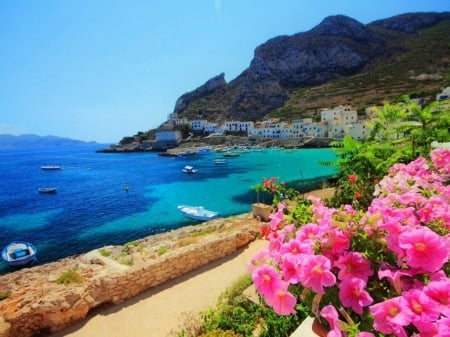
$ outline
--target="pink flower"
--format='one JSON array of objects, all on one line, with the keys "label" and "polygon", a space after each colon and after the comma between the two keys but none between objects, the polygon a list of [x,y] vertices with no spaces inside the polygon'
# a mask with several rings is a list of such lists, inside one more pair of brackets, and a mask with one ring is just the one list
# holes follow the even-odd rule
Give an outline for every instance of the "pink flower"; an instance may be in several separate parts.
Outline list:
[{"label": "pink flower", "polygon": [[248,268],[251,274],[257,267],[259,267],[267,263],[268,260],[270,260],[270,255],[267,249],[263,248],[265,249],[262,249],[254,255],[248,265]]},{"label": "pink flower", "polygon": [[269,297],[269,298],[274,296],[277,290],[281,288],[281,283],[282,281],[280,276],[277,272],[273,267],[267,265],[263,265],[253,271],[252,276],[253,281],[258,292],[265,297]]},{"label": "pink flower", "polygon": [[427,284],[424,288],[424,293],[436,302],[440,306],[439,311],[444,315],[450,318],[450,279],[446,278],[438,281],[432,281]]},{"label": "pink flower", "polygon": [[276,213],[268,215],[271,220],[270,223],[270,227],[272,231],[277,231],[282,225],[284,221],[284,215],[282,209],[278,208],[278,210]]},{"label": "pink flower", "polygon": [[386,278],[387,278],[390,284],[394,289],[396,293],[400,294],[404,289],[404,282],[402,281],[402,277],[410,277],[414,274],[413,273],[409,271],[400,269],[396,269],[386,265],[383,265],[379,271],[378,270],[378,275],[379,279]]},{"label": "pink flower", "polygon": [[283,278],[286,282],[294,284],[296,284],[300,282],[299,275],[300,260],[302,257],[302,255],[296,255],[288,254],[284,256],[282,264],[282,272]]},{"label": "pink flower", "polygon": [[358,337],[375,337],[375,335],[369,332],[360,332],[355,336]]},{"label": "pink flower", "polygon": [[374,318],[374,328],[381,333],[390,334],[395,334],[400,337],[407,337],[404,327],[410,324],[411,320],[410,318],[412,314],[405,300],[401,297],[395,297],[376,304],[375,304],[369,308]]},{"label": "pink flower", "polygon": [[339,258],[335,265],[340,268],[338,275],[339,280],[345,280],[351,278],[358,278],[364,280],[364,282],[367,282],[369,276],[373,275],[373,271],[371,268],[371,264],[369,260],[364,259],[361,253],[357,252],[346,252],[343,256]]},{"label": "pink flower", "polygon": [[319,238],[320,238],[321,234],[321,230],[320,227],[316,224],[309,223],[309,224],[304,225],[297,231],[296,236],[297,239],[303,242],[306,241],[314,241]]},{"label": "pink flower", "polygon": [[338,313],[335,308],[331,305],[327,305],[322,308],[322,309],[320,313],[322,317],[324,317],[327,321],[330,327],[330,331],[327,336],[330,337],[341,337],[342,335],[338,319]]},{"label": "pink flower", "polygon": [[369,293],[365,291],[366,283],[364,280],[357,278],[350,278],[352,279],[347,279],[340,284],[339,291],[339,298],[344,306],[352,308],[356,313],[361,315],[363,312],[363,308],[371,304],[373,300]]},{"label": "pink flower", "polygon": [[321,247],[322,249],[322,253],[331,259],[335,260],[343,254],[349,249],[351,236],[348,231],[344,231],[337,228],[333,228],[328,230],[328,235],[323,239]]},{"label": "pink flower", "polygon": [[329,259],[322,255],[305,255],[305,256],[300,266],[299,278],[302,284],[306,287],[312,288],[313,291],[320,294],[324,293],[323,287],[333,286],[336,282],[336,278],[330,270],[331,268],[331,264]]},{"label": "pink flower", "polygon": [[303,253],[309,254],[313,253],[313,250],[310,244],[306,244],[295,238],[288,241],[288,242],[283,244],[280,248],[280,253],[283,254],[291,254],[295,255]]},{"label": "pink flower", "polygon": [[422,323],[426,323],[431,321],[435,321],[440,315],[439,309],[439,305],[427,295],[423,291],[416,289],[412,289],[402,294],[402,296],[407,302],[410,309],[413,314],[411,318],[413,324]]},{"label": "pink flower", "polygon": [[445,238],[440,236],[427,227],[422,227],[415,229],[408,230],[400,234],[399,239],[399,247],[405,250],[406,260],[407,264],[413,268],[418,268],[430,272],[434,272],[438,270],[447,262],[449,255],[449,245]]},{"label": "pink flower", "polygon": [[266,297],[266,301],[269,306],[271,306],[278,315],[289,315],[295,313],[295,306],[297,302],[296,297],[287,290],[287,285],[285,282],[281,282],[278,289],[270,296]]},{"label": "pink flower", "polygon": [[441,170],[445,168],[444,173],[449,173],[450,171],[450,150],[448,149],[437,149],[430,152],[430,159],[431,157],[433,163],[436,168]]}]

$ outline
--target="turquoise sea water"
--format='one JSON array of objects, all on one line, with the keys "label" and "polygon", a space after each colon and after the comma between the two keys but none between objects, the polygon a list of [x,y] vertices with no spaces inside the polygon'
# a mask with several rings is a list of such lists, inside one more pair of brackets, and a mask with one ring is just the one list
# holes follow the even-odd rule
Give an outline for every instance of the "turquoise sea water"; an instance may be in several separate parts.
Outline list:
[{"label": "turquoise sea water", "polygon": [[[277,177],[282,181],[306,187],[314,177],[319,182],[334,174],[334,168],[319,165],[320,161],[332,160],[336,157],[331,149],[307,149],[295,150],[273,149],[241,153],[239,157],[227,158],[228,164],[223,166],[214,165],[213,158],[224,158],[222,153],[199,155],[186,158],[161,157],[154,153],[109,154],[95,153],[95,146],[67,149],[24,151],[0,151],[0,248],[13,240],[25,240],[34,243],[38,249],[38,263],[44,263],[91,250],[103,246],[121,244],[153,234],[196,223],[183,217],[176,205],[184,204],[204,207],[218,212],[224,217],[247,212],[251,210],[251,203],[256,201],[256,193],[250,188],[264,178]],[[62,165],[64,169],[56,171],[42,171],[40,166],[49,164]],[[39,187],[57,187],[57,194],[38,194]],[[196,174],[189,175],[182,172],[184,165],[191,165],[199,170]],[[10,270],[0,261],[0,273]]]}]

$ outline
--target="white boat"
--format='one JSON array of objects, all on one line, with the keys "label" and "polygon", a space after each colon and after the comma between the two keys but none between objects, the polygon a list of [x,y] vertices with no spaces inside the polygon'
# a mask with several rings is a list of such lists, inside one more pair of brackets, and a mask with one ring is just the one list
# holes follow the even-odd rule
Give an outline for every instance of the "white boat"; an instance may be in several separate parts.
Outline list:
[{"label": "white boat", "polygon": [[214,159],[213,162],[215,165],[225,165],[227,164],[227,160],[225,159]]},{"label": "white boat", "polygon": [[218,212],[211,211],[203,208],[203,206],[194,206],[178,205],[178,210],[183,213],[184,216],[191,219],[204,221],[208,220],[213,219],[219,216]]},{"label": "white boat", "polygon": [[4,261],[10,266],[16,267],[25,266],[30,264],[36,261],[37,257],[37,251],[36,247],[32,244],[28,242],[14,241],[5,246],[2,251],[1,256]]},{"label": "white boat", "polygon": [[190,174],[198,172],[198,170],[191,166],[186,166],[183,168],[183,172]]},{"label": "white boat", "polygon": [[45,170],[60,170],[62,167],[58,165],[45,165],[40,167],[42,168],[40,169]]},{"label": "white boat", "polygon": [[57,188],[55,187],[43,187],[45,188],[40,188],[38,189],[39,193],[46,194],[53,194],[57,192]]}]

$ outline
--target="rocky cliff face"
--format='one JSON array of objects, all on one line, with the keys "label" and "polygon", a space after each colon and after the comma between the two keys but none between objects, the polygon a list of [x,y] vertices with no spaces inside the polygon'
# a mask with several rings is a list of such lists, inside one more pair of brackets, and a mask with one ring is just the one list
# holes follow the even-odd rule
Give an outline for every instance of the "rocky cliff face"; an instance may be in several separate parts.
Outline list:
[{"label": "rocky cliff face", "polygon": [[434,25],[442,20],[450,20],[450,12],[443,13],[422,13],[406,14],[378,21],[365,25],[351,18],[340,15],[328,17],[317,26],[309,31],[289,36],[276,37],[257,47],[250,65],[243,73],[229,83],[225,82],[223,74],[213,78],[197,89],[180,97],[176,104],[174,112],[189,118],[206,118],[211,120],[252,118],[257,119],[282,106],[289,97],[289,89],[321,84],[336,78],[356,74],[370,62],[380,57],[387,57],[393,52],[388,40],[395,34],[414,34],[419,29]]}]

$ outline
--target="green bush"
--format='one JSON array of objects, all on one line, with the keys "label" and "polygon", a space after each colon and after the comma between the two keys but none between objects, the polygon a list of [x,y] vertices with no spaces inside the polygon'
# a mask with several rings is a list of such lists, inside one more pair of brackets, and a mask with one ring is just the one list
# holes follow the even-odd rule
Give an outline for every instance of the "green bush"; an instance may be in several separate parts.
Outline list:
[{"label": "green bush", "polygon": [[232,331],[228,330],[224,330],[216,329],[203,334],[198,337],[243,337],[243,336]]},{"label": "green bush", "polygon": [[12,292],[10,291],[4,291],[0,292],[0,301],[5,299],[9,297],[10,296]]},{"label": "green bush", "polygon": [[111,253],[111,252],[105,249],[100,249],[100,251],[99,251],[102,256],[105,257],[109,257]]},{"label": "green bush", "polygon": [[82,275],[78,272],[78,267],[76,266],[71,269],[63,272],[61,274],[56,281],[56,283],[62,285],[66,285],[74,283],[83,283],[84,279]]}]

